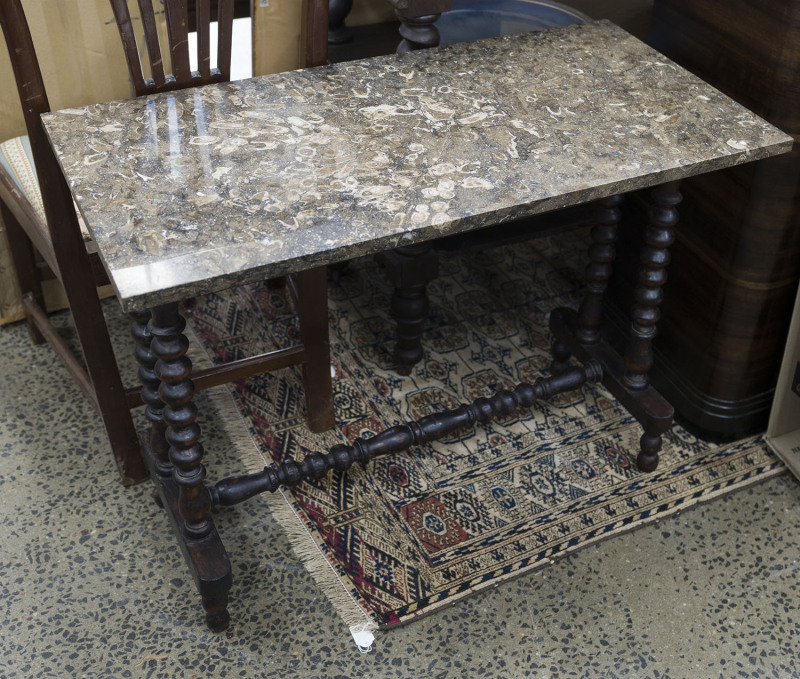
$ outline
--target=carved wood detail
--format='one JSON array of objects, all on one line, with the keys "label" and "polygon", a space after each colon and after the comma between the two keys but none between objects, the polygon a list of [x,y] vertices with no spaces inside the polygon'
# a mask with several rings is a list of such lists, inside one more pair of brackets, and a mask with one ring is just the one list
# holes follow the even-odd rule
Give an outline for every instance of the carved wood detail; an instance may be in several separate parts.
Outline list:
[{"label": "carved wood detail", "polygon": [[353,5],[353,0],[329,0],[328,29],[328,43],[341,44],[351,41],[353,37],[353,31],[349,28],[345,26],[345,20],[352,9]]},{"label": "carved wood detail", "polygon": [[674,228],[678,222],[677,206],[682,198],[679,189],[679,182],[671,182],[654,188],[651,192],[652,201],[649,216],[650,223],[645,230],[643,247],[640,256],[641,263],[635,295],[635,302],[632,312],[631,337],[625,354],[626,372],[623,381],[629,389],[642,389],[649,384],[648,376],[653,360],[652,342],[657,332],[657,324],[660,315],[659,306],[663,298],[662,288],[667,279],[666,268],[670,260],[669,247],[674,243],[675,235]]},{"label": "carved wood detail", "polygon": [[145,415],[150,424],[149,437],[150,448],[156,458],[156,469],[159,476],[170,476],[173,470],[168,455],[168,445],[165,438],[166,426],[163,420],[163,410],[165,406],[158,393],[160,380],[155,373],[155,367],[157,360],[151,349],[152,336],[149,326],[152,314],[149,310],[130,313],[132,321],[131,332],[136,344],[135,355],[138,365],[138,378],[142,386],[140,391],[141,397],[146,406]]},{"label": "carved wood detail", "polygon": [[653,438],[657,437],[660,444],[660,437],[672,424],[674,413],[672,406],[649,384],[641,389],[630,389],[624,384],[625,364],[623,359],[606,340],[601,340],[594,344],[582,344],[577,338],[578,321],[576,312],[568,308],[557,308],[550,313],[550,329],[558,342],[564,345],[567,351],[581,361],[596,360],[602,365],[603,373],[602,383],[620,403],[641,425],[646,432],[647,440],[643,437],[641,444],[647,448],[641,450],[636,462],[643,471],[653,471],[658,465],[658,450],[653,450],[654,446]]},{"label": "carved wood detail", "polygon": [[618,195],[599,200],[595,208],[595,224],[591,231],[592,243],[589,249],[589,263],[585,270],[586,288],[579,312],[579,326],[577,332],[578,339],[584,344],[593,344],[599,341],[603,312],[603,300],[613,269],[613,264],[616,254],[616,242],[618,238],[618,226],[621,219],[621,211],[620,207],[624,196]]},{"label": "carved wood detail", "polygon": [[311,452],[300,462],[290,459],[269,466],[259,473],[225,479],[208,489],[212,504],[226,506],[240,503],[262,492],[272,492],[283,486],[295,486],[303,481],[320,479],[333,469],[346,472],[355,462],[365,465],[375,457],[403,452],[414,446],[437,440],[453,432],[473,427],[477,423],[489,422],[497,417],[506,417],[523,408],[530,408],[536,401],[549,398],[556,394],[581,388],[586,382],[595,382],[602,379],[602,369],[598,361],[590,360],[583,366],[571,367],[560,374],[536,380],[533,384],[521,383],[512,391],[502,389],[489,398],[480,398],[454,409],[426,416],[421,419],[392,427],[369,439],[358,438],[350,445],[341,444],[331,448],[328,453]]},{"label": "carved wood detail", "polygon": [[150,325],[152,354],[158,359],[154,371],[160,382],[159,395],[164,404],[163,417],[166,427],[166,440],[169,445],[169,458],[173,466],[173,478],[178,485],[180,513],[183,519],[183,532],[188,539],[200,539],[211,531],[210,505],[203,484],[205,469],[202,463],[203,447],[199,441],[200,429],[196,422],[197,408],[193,402],[194,386],[189,376],[191,372],[191,362],[186,355],[189,343],[184,333],[185,319],[179,314],[177,304],[167,304],[153,308]]},{"label": "carved wood detail", "polygon": [[440,13],[421,16],[409,16],[402,10],[396,8],[395,13],[401,23],[399,32],[403,39],[398,46],[396,51],[401,54],[407,53],[414,50],[437,46],[440,41],[440,34],[435,24],[441,15]]}]

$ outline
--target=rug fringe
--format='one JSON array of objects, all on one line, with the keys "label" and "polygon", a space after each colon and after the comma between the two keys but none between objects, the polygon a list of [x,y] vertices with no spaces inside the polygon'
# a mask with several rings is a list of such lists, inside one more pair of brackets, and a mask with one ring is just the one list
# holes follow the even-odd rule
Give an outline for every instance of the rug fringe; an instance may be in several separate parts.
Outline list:
[{"label": "rug fringe", "polygon": [[274,494],[266,494],[266,502],[276,521],[280,523],[295,553],[309,572],[319,588],[323,591],[348,627],[372,622],[377,629],[377,624],[358,603],[356,598],[324,554],[305,525],[292,506],[283,489]]},{"label": "rug fringe", "polygon": [[[377,624],[359,604],[355,594],[349,588],[322,551],[282,489],[275,493],[266,493],[262,495],[274,519],[281,527],[298,559],[302,562],[318,586],[330,601],[339,615],[348,627],[361,626],[366,623],[377,628]],[[218,416],[222,427],[232,444],[238,458],[247,473],[259,472],[270,463],[259,451],[242,414],[236,404],[229,385],[222,385],[206,391],[207,397]],[[189,348],[194,367],[202,369],[213,365],[208,354],[192,330],[188,326],[185,332],[189,340]]]}]

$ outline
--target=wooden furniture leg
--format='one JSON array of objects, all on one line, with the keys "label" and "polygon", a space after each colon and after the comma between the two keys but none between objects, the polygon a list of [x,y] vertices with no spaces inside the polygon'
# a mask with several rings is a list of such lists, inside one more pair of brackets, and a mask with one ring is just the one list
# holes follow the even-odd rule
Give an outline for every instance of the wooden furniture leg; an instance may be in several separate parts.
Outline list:
[{"label": "wooden furniture leg", "polygon": [[[62,284],[65,290],[86,366],[85,372],[76,357],[55,339],[50,342],[102,417],[116,463],[124,484],[129,485],[142,481],[147,475],[129,405],[97,291],[97,282],[86,246],[76,223],[71,229],[51,229],[52,241]],[[62,223],[66,209],[71,212],[70,219],[75,219],[71,193],[50,145],[42,138],[40,153],[48,160],[37,169],[41,192],[50,196],[45,205],[48,223]],[[81,385],[87,373],[89,385]],[[38,327],[50,325],[44,320]],[[54,208],[49,211],[50,199]]]},{"label": "wooden furniture leg", "polygon": [[[585,269],[586,287],[578,314],[576,337],[582,344],[595,344],[601,340],[600,330],[603,316],[603,301],[613,269],[612,265],[615,257],[618,228],[621,217],[620,205],[624,196],[618,195],[599,200],[594,206],[594,225],[591,230],[592,243],[588,249],[589,263]],[[551,372],[556,375],[568,367],[571,353],[568,347],[557,338],[552,342],[551,351],[552,355]]]},{"label": "wooden furniture leg", "polygon": [[297,288],[297,295],[300,302],[297,306],[301,339],[306,355],[302,365],[308,424],[310,429],[315,432],[321,432],[331,428],[335,422],[332,398],[332,392],[327,305],[327,268],[323,266],[296,274],[294,278]]},{"label": "wooden furniture leg", "polygon": [[353,37],[353,31],[344,25],[345,20],[352,9],[353,4],[353,0],[329,0],[328,27],[328,42],[334,44],[342,44],[351,41]]},{"label": "wooden furniture leg", "polygon": [[435,413],[416,420],[397,425],[367,439],[357,437],[351,445],[338,444],[325,452],[310,451],[301,462],[288,458],[277,464],[273,463],[257,473],[223,479],[208,489],[213,505],[229,506],[240,503],[262,492],[272,492],[283,486],[295,486],[305,480],[319,480],[332,470],[347,471],[356,461],[364,467],[377,456],[401,453],[414,446],[441,439],[449,434],[501,417],[507,417],[521,409],[532,407],[537,401],[550,398],[554,395],[581,388],[588,382],[596,382],[602,378],[602,368],[597,360],[591,360],[582,366],[572,366],[559,375],[538,379],[532,383],[520,383],[512,390],[500,390],[488,398],[482,397],[453,409]]},{"label": "wooden furniture leg", "polygon": [[[185,321],[178,311],[178,304],[168,304],[153,308],[149,329],[151,339],[148,353],[145,334],[137,333],[137,352],[151,424],[150,438],[143,441],[148,466],[171,521],[203,602],[208,626],[214,631],[223,631],[229,625],[228,596],[232,581],[230,561],[212,520],[209,493],[204,484],[203,447],[199,441],[200,429],[196,422],[197,409],[193,402],[194,385],[189,377],[192,364],[185,354],[189,343],[183,332]],[[159,380],[158,397],[152,393],[155,380]],[[136,317],[137,327],[144,318],[143,314]],[[162,422],[157,421],[156,415],[161,408]],[[152,378],[149,371],[154,358]],[[163,457],[168,448],[168,459]]]},{"label": "wooden furniture leg", "polygon": [[[640,257],[641,264],[635,296],[635,304],[632,311],[631,335],[625,355],[625,371],[622,382],[631,391],[641,391],[649,387],[649,374],[653,361],[652,342],[657,332],[656,326],[660,315],[659,306],[663,298],[662,287],[667,280],[666,268],[670,260],[669,247],[673,244],[678,217],[677,205],[681,202],[682,197],[679,191],[680,182],[674,181],[654,188],[651,193],[653,203],[650,209],[649,224],[644,233],[644,244]],[[641,450],[638,461],[641,468],[647,470],[655,469],[662,443],[661,435],[666,431],[659,426],[645,428],[641,441]]]},{"label": "wooden furniture leg", "polygon": [[440,43],[440,35],[435,23],[442,13],[451,9],[452,0],[390,0],[395,7],[395,13],[401,24],[399,31],[403,39],[397,49],[397,53],[407,53],[413,50],[436,46]]},{"label": "wooden furniture leg", "polygon": [[154,458],[154,467],[158,478],[167,478],[172,476],[172,465],[169,459],[169,449],[165,439],[166,427],[163,418],[163,410],[165,406],[158,393],[160,381],[155,372],[156,358],[151,349],[152,336],[149,326],[152,314],[149,310],[130,313],[132,321],[131,333],[136,343],[135,356],[139,365],[138,376],[141,386],[141,397],[146,406],[144,415],[150,424],[148,446]]},{"label": "wooden furniture leg", "polygon": [[583,344],[594,344],[600,341],[600,331],[603,315],[603,301],[613,270],[613,263],[616,251],[615,247],[618,236],[618,228],[621,217],[620,205],[624,199],[620,194],[598,201],[595,211],[595,224],[591,230],[592,243],[589,249],[589,263],[585,271],[586,288],[578,314],[578,340]]},{"label": "wooden furniture leg", "polygon": [[[3,201],[0,201],[0,215],[6,228],[6,233],[12,260],[16,271],[22,297],[31,295],[39,308],[45,309],[44,298],[39,277],[37,273],[37,264],[34,254],[35,250],[30,240],[12,212],[8,208]],[[33,344],[43,344],[46,340],[34,322],[30,314],[26,313],[26,323],[30,339]]]},{"label": "wooden furniture leg", "polygon": [[385,266],[389,279],[395,287],[391,302],[391,313],[397,324],[397,336],[394,354],[397,372],[402,375],[409,375],[413,367],[422,357],[423,353],[421,340],[424,322],[429,308],[425,287],[438,276],[438,259],[429,242],[407,246],[403,246],[379,255],[379,260]]},{"label": "wooden furniture leg", "polygon": [[672,424],[674,409],[650,384],[647,375],[652,364],[652,343],[662,294],[661,287],[666,279],[665,267],[669,260],[668,248],[674,238],[674,226],[677,222],[676,206],[680,201],[677,181],[656,188],[652,192],[654,202],[645,236],[646,245],[641,256],[642,265],[636,295],[637,302],[629,347],[624,360],[601,335],[603,299],[611,275],[620,218],[621,197],[615,196],[599,201],[596,213],[597,223],[593,229],[587,271],[587,288],[579,312],[564,308],[553,310],[550,319],[550,329],[554,337],[552,371],[555,376],[567,369],[569,357],[573,355],[584,362],[595,358],[603,367],[603,384],[637,420],[644,429],[637,464],[644,471],[653,471],[657,467],[662,435]]}]

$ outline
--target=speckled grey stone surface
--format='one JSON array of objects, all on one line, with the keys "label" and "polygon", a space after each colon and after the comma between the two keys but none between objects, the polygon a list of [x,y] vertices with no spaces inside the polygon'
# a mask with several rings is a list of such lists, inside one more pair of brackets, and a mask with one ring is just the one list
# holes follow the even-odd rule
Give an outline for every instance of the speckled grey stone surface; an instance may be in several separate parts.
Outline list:
[{"label": "speckled grey stone surface", "polygon": [[[153,503],[150,483],[125,489],[119,483],[100,422],[49,347],[31,347],[23,324],[0,328],[0,352],[4,361],[4,382],[0,400],[0,676],[10,679],[84,677],[226,677],[284,679],[425,678],[562,679],[566,677],[708,679],[800,677],[797,642],[800,632],[800,482],[786,474],[583,550],[544,570],[491,589],[406,626],[379,633],[372,653],[361,656],[341,619],[301,565],[265,507],[257,500],[219,512],[214,518],[232,556],[234,581],[231,629],[218,636],[207,631],[195,589],[163,512]],[[237,465],[228,452],[231,447],[203,393],[197,394],[211,475],[216,478]],[[129,361],[127,323],[113,299],[105,302],[122,361]]]},{"label": "speckled grey stone surface", "polygon": [[612,24],[598,22],[284,74],[45,115],[43,121],[125,309],[138,308],[439,236],[745,162],[790,149],[791,139]]}]

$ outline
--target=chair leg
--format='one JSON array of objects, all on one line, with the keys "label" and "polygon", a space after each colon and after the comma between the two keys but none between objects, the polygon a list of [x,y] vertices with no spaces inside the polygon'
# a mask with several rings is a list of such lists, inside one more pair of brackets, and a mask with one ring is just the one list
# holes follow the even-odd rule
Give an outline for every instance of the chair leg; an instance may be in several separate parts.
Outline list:
[{"label": "chair leg", "polygon": [[319,432],[331,428],[335,422],[332,398],[332,388],[328,320],[327,269],[323,266],[294,275],[298,296],[298,311],[301,339],[305,348],[306,358],[303,364],[303,377],[307,408],[309,426],[312,431]]},{"label": "chair leg", "polygon": [[[45,309],[44,299],[33,246],[16,218],[6,205],[0,201],[0,214],[5,225],[9,247],[22,297],[30,294],[40,308]],[[41,344],[46,341],[26,310],[26,321],[29,335],[33,344]]]},{"label": "chair leg", "polygon": [[63,284],[88,371],[94,390],[96,407],[103,421],[114,458],[124,485],[132,485],[148,479],[148,473],[143,459],[137,434],[113,349],[91,267],[84,249],[82,261],[73,261],[69,267],[63,260],[59,261]]},{"label": "chair leg", "polygon": [[[95,288],[92,295],[83,298],[83,302],[71,305],[71,309],[89,373],[94,387],[98,409],[107,433],[111,447],[123,484],[132,485],[148,479],[148,474],[142,456],[140,444],[113,350],[99,299]],[[69,300],[77,299],[67,290]]]},{"label": "chair leg", "polygon": [[[90,265],[87,259],[84,266],[63,267],[62,279],[94,391],[94,403],[102,419],[108,435],[115,461],[124,485],[132,485],[146,479],[148,475],[142,459],[139,443],[107,330]],[[0,212],[7,231],[9,244],[23,295],[30,295],[43,311],[45,305],[32,244],[11,211],[0,201]],[[26,321],[32,341],[37,344],[47,341],[29,315]]]},{"label": "chair leg", "polygon": [[79,227],[68,185],[60,170],[53,150],[45,141],[37,148],[44,156],[42,166],[39,170],[39,180],[43,195],[48,195],[45,207],[53,250],[93,388],[94,402],[101,416],[109,438],[113,455],[124,484],[129,485],[145,480],[149,475],[143,458],[98,295],[94,273]]}]

